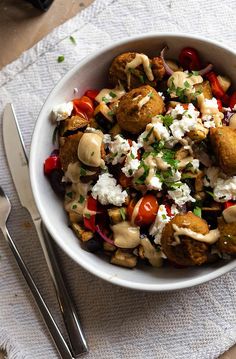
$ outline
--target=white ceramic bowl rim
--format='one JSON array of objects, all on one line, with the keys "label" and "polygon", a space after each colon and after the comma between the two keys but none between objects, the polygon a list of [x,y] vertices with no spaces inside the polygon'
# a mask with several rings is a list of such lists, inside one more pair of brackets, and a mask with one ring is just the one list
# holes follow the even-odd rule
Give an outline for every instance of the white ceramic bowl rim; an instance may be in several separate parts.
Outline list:
[{"label": "white ceramic bowl rim", "polygon": [[[65,242],[58,239],[58,234],[51,222],[48,219],[45,209],[42,205],[40,199],[40,192],[37,186],[37,179],[33,167],[34,160],[36,159],[37,151],[34,145],[33,146],[39,124],[37,120],[32,140],[30,158],[30,175],[32,188],[35,200],[42,219],[51,235],[64,252],[68,254],[75,262],[80,264],[82,267],[96,276],[114,284],[133,289],[148,291],[169,291],[192,287],[216,278],[228,272],[236,267],[236,259],[227,263],[222,267],[215,269],[211,272],[196,278],[191,278],[181,282],[182,283],[152,284],[148,284],[136,282],[134,283],[128,280],[122,279],[115,276],[106,276],[103,271],[89,264],[83,259],[78,262],[78,258],[75,253]],[[81,67],[92,59],[118,46],[125,44],[131,43],[136,40],[141,40],[146,38],[150,39],[170,37],[171,38],[178,38],[195,39],[207,44],[211,44],[221,48],[230,53],[236,56],[236,52],[234,50],[230,50],[221,43],[195,35],[190,35],[183,33],[145,33],[147,34],[122,39],[122,40],[111,44],[87,56],[64,75],[62,79],[55,86],[48,96],[45,102],[48,102],[53,97],[61,83],[61,81],[65,82],[74,74],[78,71],[78,66]],[[39,118],[44,109],[42,108],[38,117]]]}]

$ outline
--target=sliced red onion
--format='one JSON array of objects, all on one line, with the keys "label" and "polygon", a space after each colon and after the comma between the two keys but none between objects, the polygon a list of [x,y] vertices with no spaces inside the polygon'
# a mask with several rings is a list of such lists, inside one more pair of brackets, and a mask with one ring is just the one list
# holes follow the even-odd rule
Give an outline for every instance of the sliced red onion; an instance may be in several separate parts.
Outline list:
[{"label": "sliced red onion", "polygon": [[199,149],[198,150],[194,150],[194,156],[206,167],[210,167],[212,165],[212,161],[208,154],[203,150]]},{"label": "sliced red onion", "polygon": [[212,70],[213,66],[212,64],[208,64],[206,67],[198,71],[198,74],[202,76],[206,74]]},{"label": "sliced red onion", "polygon": [[164,69],[165,67],[166,72],[168,75],[172,75],[174,72],[165,61],[164,57],[166,49],[167,50],[168,50],[168,46],[165,46],[162,50],[160,54],[161,60],[162,58]]},{"label": "sliced red onion", "polygon": [[108,237],[103,233],[98,225],[96,227],[96,231],[100,236],[103,240],[113,245],[115,245],[113,240]]}]

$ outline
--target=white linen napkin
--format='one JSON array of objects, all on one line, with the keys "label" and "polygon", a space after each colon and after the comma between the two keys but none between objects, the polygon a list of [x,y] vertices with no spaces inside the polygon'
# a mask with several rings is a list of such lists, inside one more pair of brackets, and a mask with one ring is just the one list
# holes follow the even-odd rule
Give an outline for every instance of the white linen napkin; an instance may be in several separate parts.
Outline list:
[{"label": "white linen napkin", "polygon": [[[211,359],[216,358],[236,342],[236,270],[209,283],[185,290],[168,293],[149,293],[133,291],[111,285],[87,273],[59,250],[60,258],[88,340],[90,352],[85,358],[92,359],[141,359],[145,358],[152,359]],[[48,94],[58,80],[74,65],[91,52],[123,37],[150,32],[183,32],[202,35],[222,42],[232,47],[236,46],[235,33],[236,21],[234,0],[188,0],[138,0],[134,1],[120,0],[97,0],[87,9],[58,28],[25,53],[17,60],[0,71],[0,112],[7,102],[13,102],[23,135],[27,150],[29,149],[33,128],[39,112]],[[6,349],[10,359],[56,359],[58,355],[38,312],[27,287],[1,234],[0,237],[0,346]],[[1,139],[0,144],[0,183],[11,199],[13,208],[9,222],[9,228],[55,316],[59,318],[57,304],[52,285],[48,279],[48,271],[45,264],[37,237],[27,214],[21,207],[9,173]],[[64,55],[65,61],[59,64],[56,59],[60,55]],[[77,40],[76,46],[68,39],[71,34]]]}]

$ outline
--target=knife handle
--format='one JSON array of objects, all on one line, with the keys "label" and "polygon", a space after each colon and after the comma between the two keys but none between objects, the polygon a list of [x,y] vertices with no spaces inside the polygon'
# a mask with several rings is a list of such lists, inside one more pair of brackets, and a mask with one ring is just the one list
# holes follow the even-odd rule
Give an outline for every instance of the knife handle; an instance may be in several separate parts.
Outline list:
[{"label": "knife handle", "polygon": [[73,353],[75,357],[83,353],[86,353],[88,350],[87,344],[76,312],[75,307],[68,293],[61,271],[59,267],[58,261],[55,255],[55,251],[53,247],[52,239],[45,226],[42,222],[41,218],[37,218],[39,219],[33,220],[36,228],[37,233],[41,243],[46,261],[52,278],[63,317],[65,325],[67,330]]},{"label": "knife handle", "polygon": [[47,306],[41,294],[34,281],[28,268],[24,262],[17,248],[6,227],[2,228],[3,234],[9,245],[9,246],[26,281],[37,304],[41,314],[48,328],[54,342],[62,359],[74,359],[70,350],[63,336]]}]

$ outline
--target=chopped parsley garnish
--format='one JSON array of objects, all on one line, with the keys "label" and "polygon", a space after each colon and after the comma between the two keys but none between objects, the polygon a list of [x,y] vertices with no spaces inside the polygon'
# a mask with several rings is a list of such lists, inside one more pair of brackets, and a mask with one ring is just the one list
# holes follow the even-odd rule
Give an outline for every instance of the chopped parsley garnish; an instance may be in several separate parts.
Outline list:
[{"label": "chopped parsley garnish", "polygon": [[175,159],[175,151],[174,151],[170,149],[164,149],[162,150],[163,156],[162,154],[162,159],[172,167],[177,170],[178,166],[179,161]]},{"label": "chopped parsley garnish", "polygon": [[148,93],[148,97],[153,98],[153,92],[149,92],[151,93]]},{"label": "chopped parsley garnish", "polygon": [[157,150],[157,152],[164,148],[165,143],[164,140],[159,140],[161,141],[156,141],[151,145],[156,152]]},{"label": "chopped parsley garnish", "polygon": [[104,97],[102,97],[102,101],[105,103],[109,103],[110,101],[108,98]]},{"label": "chopped parsley garnish", "polygon": [[76,39],[72,36],[69,37],[69,38],[71,42],[75,45],[76,45]]},{"label": "chopped parsley garnish", "polygon": [[167,219],[167,216],[165,214],[162,214],[162,219],[165,219],[163,220]]},{"label": "chopped parsley garnish", "polygon": [[162,121],[164,126],[168,127],[173,123],[174,119],[171,115],[166,115],[164,116],[162,115],[157,116],[160,117]]},{"label": "chopped parsley garnish", "polygon": [[85,213],[84,216],[88,219],[90,219],[91,216],[90,213]]},{"label": "chopped parsley garnish", "polygon": [[113,111],[109,111],[108,114],[109,116],[113,116],[114,114],[114,112]]},{"label": "chopped parsley garnish", "polygon": [[84,196],[80,195],[79,202],[81,205],[83,203],[85,199]]},{"label": "chopped parsley garnish", "polygon": [[197,207],[194,208],[193,213],[197,216],[201,218],[202,212],[201,208],[197,206]]},{"label": "chopped parsley garnish", "polygon": [[124,208],[120,208],[119,211],[122,219],[124,222],[126,218],[126,214]]},{"label": "chopped parsley garnish", "polygon": [[59,63],[63,62],[65,58],[64,59],[64,55],[60,55],[60,57],[59,55],[57,59],[58,63]]},{"label": "chopped parsley garnish", "polygon": [[114,92],[110,91],[109,94],[110,97],[115,98],[117,96]]},{"label": "chopped parsley garnish", "polygon": [[72,209],[76,209],[77,207],[77,205],[75,204],[73,204]]},{"label": "chopped parsley garnish", "polygon": [[86,176],[87,174],[86,170],[82,167],[80,169],[80,176]]},{"label": "chopped parsley garnish", "polygon": [[191,87],[189,82],[187,81],[185,81],[184,84],[185,88],[190,88]]},{"label": "chopped parsley garnish", "polygon": [[142,160],[139,167],[139,168],[143,168],[144,169],[144,173],[137,179],[135,181],[136,184],[144,184],[145,181],[149,173],[149,166],[147,166]]},{"label": "chopped parsley garnish", "polygon": [[133,151],[130,152],[130,157],[133,159],[135,159],[135,155],[131,152]]},{"label": "chopped parsley garnish", "polygon": [[192,71],[192,73],[194,76],[198,76],[199,74],[199,72],[197,71]]},{"label": "chopped parsley garnish", "polygon": [[66,195],[67,197],[72,198],[73,194],[72,192],[67,192]]},{"label": "chopped parsley garnish", "polygon": [[161,250],[160,246],[157,246],[156,249],[157,252],[160,252]]},{"label": "chopped parsley garnish", "polygon": [[145,135],[147,136],[143,138],[143,141],[147,142],[152,133],[154,129],[154,127],[152,127],[149,131],[147,135]]},{"label": "chopped parsley garnish", "polygon": [[128,172],[131,177],[133,173],[133,170],[131,169],[129,169]]}]

